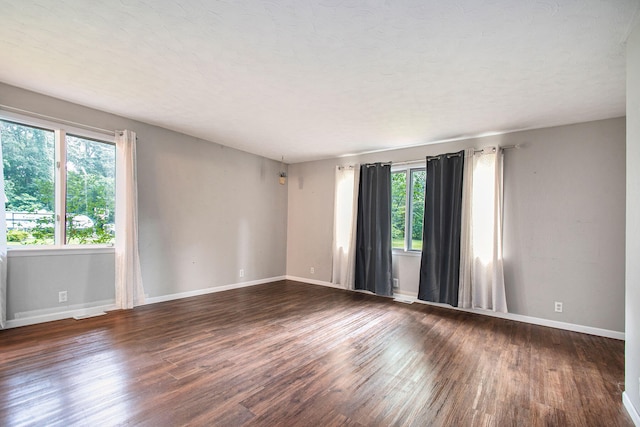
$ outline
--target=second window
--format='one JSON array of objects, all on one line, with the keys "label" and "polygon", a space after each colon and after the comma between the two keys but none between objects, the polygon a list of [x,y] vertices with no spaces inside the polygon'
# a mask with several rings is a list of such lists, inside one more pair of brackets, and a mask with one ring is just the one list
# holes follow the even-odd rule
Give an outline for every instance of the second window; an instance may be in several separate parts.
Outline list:
[{"label": "second window", "polygon": [[420,251],[422,247],[422,241],[424,214],[424,207],[426,184],[426,174],[425,167],[421,165],[394,167],[392,174],[392,245],[393,249],[408,251]]}]

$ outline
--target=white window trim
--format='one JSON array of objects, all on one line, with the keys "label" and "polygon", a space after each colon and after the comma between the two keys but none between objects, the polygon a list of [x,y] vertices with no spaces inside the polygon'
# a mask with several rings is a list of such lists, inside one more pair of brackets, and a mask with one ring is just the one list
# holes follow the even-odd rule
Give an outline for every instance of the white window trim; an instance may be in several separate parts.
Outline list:
[{"label": "white window trim", "polygon": [[54,198],[55,202],[54,223],[54,233],[55,245],[7,245],[8,256],[36,256],[51,255],[60,251],[66,254],[86,254],[91,253],[114,252],[113,244],[68,245],[64,243],[66,239],[66,221],[61,220],[66,209],[66,134],[93,140],[115,146],[115,136],[96,132],[69,125],[43,119],[28,116],[0,109],[0,120],[9,121],[27,126],[35,127],[54,132],[55,143],[54,164]]},{"label": "white window trim", "polygon": [[409,242],[411,238],[411,233],[406,230],[410,231],[412,226],[411,221],[413,203],[411,203],[411,196],[413,188],[413,183],[411,177],[411,170],[426,170],[426,160],[417,160],[415,161],[403,162],[402,164],[392,165],[391,169],[391,173],[402,172],[406,172],[406,191],[405,198],[406,202],[405,211],[405,225],[404,248],[392,248],[392,253],[399,255],[420,256],[422,251],[418,249],[409,249]]},{"label": "white window trim", "polygon": [[7,111],[0,109],[0,120],[4,120],[16,122],[29,126],[38,127],[53,131],[57,129],[64,129],[67,133],[75,136],[93,139],[110,144],[115,144],[115,138],[114,134],[101,133],[52,121]]},{"label": "white window trim", "polygon": [[62,246],[42,245],[34,245],[30,246],[24,245],[7,246],[7,254],[8,258],[21,257],[56,256],[57,255],[78,255],[109,254],[115,253],[115,247],[112,245],[103,245],[97,244],[95,245],[66,245]]},{"label": "white window trim", "polygon": [[55,134],[54,143],[55,150],[54,157],[54,200],[55,204],[54,221],[55,225],[54,230],[55,246],[63,246],[66,239],[66,169],[66,131],[63,129],[55,129],[54,134]]}]

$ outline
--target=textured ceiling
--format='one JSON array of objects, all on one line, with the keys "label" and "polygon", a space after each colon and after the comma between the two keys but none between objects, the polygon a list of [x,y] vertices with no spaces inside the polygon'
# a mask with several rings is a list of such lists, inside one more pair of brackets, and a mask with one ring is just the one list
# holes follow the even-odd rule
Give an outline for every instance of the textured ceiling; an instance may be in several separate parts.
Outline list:
[{"label": "textured ceiling", "polygon": [[640,4],[638,0],[523,1],[519,0],[404,0],[174,1],[0,0],[0,81],[209,140],[288,163],[421,144],[456,137],[565,124],[625,115],[625,41]]}]

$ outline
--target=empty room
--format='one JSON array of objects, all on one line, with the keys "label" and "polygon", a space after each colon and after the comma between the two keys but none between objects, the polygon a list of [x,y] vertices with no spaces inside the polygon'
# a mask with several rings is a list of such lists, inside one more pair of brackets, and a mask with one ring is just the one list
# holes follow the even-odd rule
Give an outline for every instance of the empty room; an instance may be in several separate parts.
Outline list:
[{"label": "empty room", "polygon": [[90,1],[0,0],[0,196],[6,203],[0,215],[0,426],[218,425],[223,426],[640,426],[640,168],[632,162],[640,159],[640,1],[403,0],[399,1]]}]

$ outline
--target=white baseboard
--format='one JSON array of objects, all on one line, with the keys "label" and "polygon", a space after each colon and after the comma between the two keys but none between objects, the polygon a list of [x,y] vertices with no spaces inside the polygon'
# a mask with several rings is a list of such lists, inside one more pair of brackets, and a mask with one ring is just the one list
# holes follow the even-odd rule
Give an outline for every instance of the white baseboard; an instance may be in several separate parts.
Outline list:
[{"label": "white baseboard", "polygon": [[113,300],[107,300],[105,301],[100,301],[88,304],[79,304],[66,306],[62,308],[52,308],[16,313],[15,319],[7,320],[7,328],[12,328],[59,320],[76,317],[82,317],[91,316],[103,312],[117,309]]},{"label": "white baseboard", "polygon": [[330,282],[322,281],[313,279],[309,279],[300,277],[287,275],[284,279],[294,281],[310,284],[318,285],[322,286],[345,290],[345,288],[340,285],[334,284]]},{"label": "white baseboard", "polygon": [[465,309],[454,307],[444,304],[440,304],[419,300],[416,297],[415,302],[430,305],[434,305],[466,312],[479,314],[526,323],[542,326],[565,330],[593,335],[621,340],[625,340],[625,332],[615,331],[599,328],[569,323],[523,315],[512,313],[507,313],[495,312],[490,310],[474,309]]},{"label": "white baseboard", "polygon": [[[7,321],[6,328],[12,328],[59,320],[77,317],[84,318],[93,316],[103,312],[115,310],[118,308],[113,300],[101,301],[89,304],[82,304],[16,313],[15,319]],[[283,276],[269,278],[232,284],[185,292],[155,297],[146,297],[145,305],[150,304],[206,294],[278,281],[286,278]]]},{"label": "white baseboard", "polygon": [[285,280],[285,276],[279,276],[262,279],[219,286],[172,294],[145,298],[145,305],[168,301],[185,298],[219,292],[262,284]]},{"label": "white baseboard", "polygon": [[[613,331],[604,329],[568,323],[510,313],[499,313],[487,310],[467,309],[452,307],[448,305],[428,302],[417,299],[415,295],[397,293],[393,295],[414,302],[500,318],[549,327],[611,338],[625,340],[624,332]],[[61,311],[57,308],[38,310],[28,312],[16,313],[16,319],[7,321],[7,328],[12,328],[68,318],[90,316],[105,311],[109,311],[117,309],[113,301],[102,301],[90,304],[83,304],[68,306]],[[345,290],[341,285],[337,285],[329,282],[287,275],[231,284],[179,293],[146,298],[145,305],[212,293],[269,283],[282,280],[288,280]]]},{"label": "white baseboard", "polygon": [[[419,303],[441,307],[466,312],[479,314],[543,326],[583,333],[621,340],[625,340],[625,333],[621,332],[563,322],[512,313],[501,313],[488,310],[474,309],[463,309],[444,304],[435,303],[419,300],[416,295],[398,293],[394,293],[394,297],[399,297],[403,299]],[[340,286],[327,282],[291,276],[286,276],[287,280],[291,280],[306,283],[342,289]]]},{"label": "white baseboard", "polygon": [[622,397],[624,406],[630,416],[636,427],[640,427],[640,415],[636,409],[631,402],[626,392],[623,392]]}]

